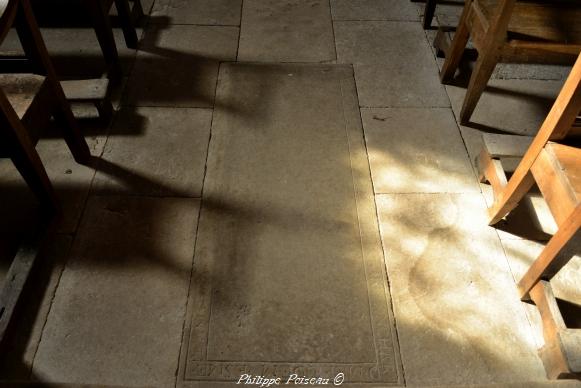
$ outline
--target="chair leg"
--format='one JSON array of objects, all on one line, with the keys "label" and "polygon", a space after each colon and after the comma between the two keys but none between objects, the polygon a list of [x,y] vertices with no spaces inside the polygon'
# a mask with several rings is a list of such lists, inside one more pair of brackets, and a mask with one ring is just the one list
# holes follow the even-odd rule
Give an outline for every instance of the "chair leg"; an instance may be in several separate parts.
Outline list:
[{"label": "chair leg", "polygon": [[128,48],[137,49],[138,43],[138,38],[134,23],[132,17],[130,8],[128,0],[115,0],[115,3],[121,24],[126,44]]},{"label": "chair leg", "polygon": [[7,121],[1,123],[2,129],[5,133],[2,137],[3,141],[7,141],[10,150],[11,158],[15,166],[27,184],[33,192],[45,210],[55,213],[59,212],[60,206],[41,160],[38,154],[34,148],[21,123],[12,109],[9,104],[3,94],[0,97],[2,108]]},{"label": "chair leg", "polygon": [[424,9],[423,24],[423,28],[426,29],[430,29],[432,24],[432,22],[436,8],[437,0],[426,0],[425,8]]},{"label": "chair leg", "polygon": [[455,73],[458,68],[470,35],[468,25],[468,17],[471,7],[471,0],[467,0],[464,7],[462,14],[453,38],[452,42],[445,59],[440,75],[442,83],[449,83],[454,77]]},{"label": "chair leg", "polygon": [[549,241],[539,256],[529,268],[518,284],[518,288],[522,299],[528,299],[530,290],[542,279],[549,279],[555,275],[571,258],[571,256],[564,256],[559,254],[565,246],[577,232],[581,226],[581,206],[577,206],[565,221],[561,223],[557,231]]},{"label": "chair leg", "polygon": [[105,8],[102,0],[88,0],[84,2],[88,8],[93,20],[94,29],[106,63],[108,67],[109,78],[116,78],[122,75],[119,57],[108,12]]},{"label": "chair leg", "polygon": [[533,177],[529,170],[519,181],[514,174],[502,191],[497,194],[495,192],[495,199],[493,205],[488,210],[488,215],[489,217],[488,224],[492,226],[498,222],[518,205],[522,199],[531,189],[535,182]]},{"label": "chair leg", "polygon": [[85,164],[89,162],[90,156],[89,148],[84,138],[79,131],[77,124],[61,86],[58,81],[43,40],[33,15],[28,0],[21,0],[21,12],[18,13],[15,24],[23,49],[27,56],[39,62],[37,65],[42,67],[42,72],[46,74],[47,79],[52,89],[55,98],[54,102],[56,106],[54,116],[62,128],[65,140],[70,149],[73,156],[78,163]]},{"label": "chair leg", "polygon": [[133,2],[134,4],[132,10],[132,19],[135,25],[139,24],[139,23],[144,16],[143,6],[142,8],[141,0],[134,0]]},{"label": "chair leg", "polygon": [[63,94],[63,102],[59,101],[59,105],[55,111],[54,118],[57,123],[63,132],[63,136],[76,162],[84,165],[88,165],[90,161],[91,155],[88,145],[86,142],[79,129],[73,114],[67,101],[65,100]]},{"label": "chair leg", "polygon": [[27,155],[21,152],[15,152],[15,155],[11,158],[15,166],[27,184],[33,192],[39,201],[43,209],[56,213],[59,211],[60,207],[53,189],[43,165],[37,153],[33,150],[33,157],[29,154]]},{"label": "chair leg", "polygon": [[498,61],[498,55],[495,54],[496,50],[492,50],[487,53],[480,53],[474,69],[471,76],[470,80],[464,99],[460,115],[460,124],[464,125],[468,123],[473,112],[481,96],[484,91]]},{"label": "chair leg", "polygon": [[113,115],[114,111],[113,107],[111,103],[108,99],[104,99],[106,100],[96,102],[95,105],[99,115],[99,118],[103,124],[103,125],[107,125],[111,122]]}]

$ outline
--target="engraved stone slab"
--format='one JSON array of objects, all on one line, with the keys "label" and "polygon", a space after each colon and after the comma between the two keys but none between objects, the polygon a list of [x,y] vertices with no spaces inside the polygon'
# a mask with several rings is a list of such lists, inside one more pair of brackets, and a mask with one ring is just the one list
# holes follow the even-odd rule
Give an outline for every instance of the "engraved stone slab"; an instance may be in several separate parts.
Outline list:
[{"label": "engraved stone slab", "polygon": [[[366,156],[351,66],[226,64],[221,67],[217,97],[222,103],[215,111],[189,304],[190,322],[187,326],[182,377],[189,381],[235,382],[244,373],[286,377],[291,373],[325,377],[345,372],[345,382],[395,384],[402,383],[388,290],[368,163]],[[240,107],[235,112],[229,106]]]}]

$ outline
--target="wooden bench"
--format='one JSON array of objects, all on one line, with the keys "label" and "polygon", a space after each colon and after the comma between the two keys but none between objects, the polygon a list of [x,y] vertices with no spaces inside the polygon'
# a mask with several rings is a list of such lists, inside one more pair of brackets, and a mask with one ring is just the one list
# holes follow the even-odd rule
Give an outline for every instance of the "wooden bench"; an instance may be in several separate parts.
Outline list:
[{"label": "wooden bench", "polygon": [[[88,164],[91,159],[89,148],[78,127],[62,88],[57,78],[31,9],[29,0],[0,0],[0,42],[5,38],[11,27],[15,27],[25,53],[38,74],[0,74],[0,157],[9,157],[41,204],[42,218],[41,225],[52,225],[60,212],[60,206],[41,160],[34,146],[39,134],[37,130],[53,118],[61,130],[75,160],[80,163]],[[33,236],[25,240],[29,243],[21,246],[9,269],[7,280],[0,291],[0,342],[3,337],[22,290],[35,260],[37,250],[47,229],[43,227]]]},{"label": "wooden bench", "polygon": [[[515,207],[534,184],[538,186],[559,228],[519,282],[518,289],[523,300],[533,300],[542,316],[545,345],[541,353],[549,378],[563,378],[581,374],[581,329],[567,328],[548,281],[572,258],[559,254],[581,228],[581,148],[559,143],[549,140],[561,140],[574,133],[579,131],[581,121],[579,117],[581,110],[581,56],[579,56],[555,103],[535,138],[504,135],[485,135],[483,148],[478,157],[478,165],[481,181],[491,183],[495,199],[489,210],[489,221],[491,225],[498,222]],[[502,162],[502,158],[521,158],[520,162],[509,180]]]},{"label": "wooden bench", "polygon": [[[442,82],[450,83],[454,77],[467,44],[469,37],[478,53],[478,57],[470,78],[460,115],[460,124],[467,124],[488,81],[498,62],[524,63],[573,64],[581,50],[581,3],[574,0],[560,0],[545,2],[506,0],[467,0],[450,47],[439,47],[439,51],[446,52],[446,58],[441,73]],[[437,44],[446,40],[441,37],[435,40]]]}]

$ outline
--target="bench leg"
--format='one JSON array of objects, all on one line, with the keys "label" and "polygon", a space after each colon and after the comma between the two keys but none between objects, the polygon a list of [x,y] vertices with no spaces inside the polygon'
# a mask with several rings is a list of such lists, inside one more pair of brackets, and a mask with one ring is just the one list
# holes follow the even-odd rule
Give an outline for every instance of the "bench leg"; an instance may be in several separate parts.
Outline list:
[{"label": "bench leg", "polygon": [[494,51],[491,53],[480,53],[471,77],[464,99],[460,115],[460,123],[464,125],[468,123],[473,112],[481,96],[485,89],[498,61],[498,54],[497,56]]},{"label": "bench leg", "polygon": [[138,43],[138,38],[137,34],[133,20],[128,0],[115,0],[115,3],[121,24],[126,44],[128,48],[137,49]]},{"label": "bench leg", "polygon": [[32,158],[30,154],[25,154],[19,150],[11,159],[22,177],[38,199],[44,209],[48,210],[55,213],[59,211],[59,204],[46,172],[38,155],[35,150]]},{"label": "bench leg", "polygon": [[108,99],[104,99],[106,100],[100,101],[95,103],[95,106],[98,112],[99,116],[99,118],[104,125],[108,125],[111,121],[113,116],[114,109],[111,103]]},{"label": "bench leg", "polygon": [[76,162],[81,164],[88,165],[90,161],[91,156],[89,148],[79,129],[76,121],[68,103],[64,98],[64,93],[63,95],[63,101],[59,103],[54,115],[55,120],[63,132],[63,136]]},{"label": "bench leg", "polygon": [[44,209],[54,213],[58,213],[60,206],[53,189],[46,171],[38,154],[31,142],[29,137],[5,96],[0,93],[0,108],[2,112],[0,119],[0,130],[2,133],[1,139],[6,142],[10,151],[10,156],[13,163],[27,184],[39,201]]},{"label": "bench leg", "polygon": [[131,14],[134,25],[139,25],[144,15],[143,6],[142,8],[141,0],[134,0],[133,2],[132,15]]},{"label": "bench leg", "polygon": [[447,51],[445,60],[440,75],[442,83],[449,83],[454,77],[455,73],[458,68],[469,38],[469,30],[467,20],[471,5],[471,1],[467,0],[465,5],[458,25],[453,38],[451,45]]},{"label": "bench leg", "polygon": [[122,73],[117,49],[109,16],[108,11],[104,9],[104,3],[100,0],[87,0],[85,3],[88,8],[93,20],[94,28],[101,49],[106,63],[108,67],[108,71],[110,78],[120,77]]},{"label": "bench leg", "polygon": [[51,62],[39,29],[29,4],[28,0],[21,0],[21,11],[18,15],[15,24],[18,34],[20,40],[27,57],[32,58],[36,65],[42,68],[40,72],[46,74],[47,80],[53,92],[55,108],[54,116],[63,131],[64,137],[76,161],[83,164],[88,163],[90,156],[89,148],[85,140],[79,130],[75,119],[60,84],[56,78],[56,74]]},{"label": "bench leg", "polygon": [[426,0],[425,8],[424,9],[423,24],[423,28],[426,29],[430,29],[432,24],[432,22],[436,8],[437,0]]},{"label": "bench leg", "polygon": [[537,285],[540,280],[545,279],[549,279],[557,273],[572,257],[560,255],[559,254],[567,243],[575,234],[581,226],[581,206],[577,206],[573,212],[569,216],[559,227],[557,231],[549,241],[539,256],[533,263],[518,284],[519,291],[522,299],[528,299],[530,290]]}]

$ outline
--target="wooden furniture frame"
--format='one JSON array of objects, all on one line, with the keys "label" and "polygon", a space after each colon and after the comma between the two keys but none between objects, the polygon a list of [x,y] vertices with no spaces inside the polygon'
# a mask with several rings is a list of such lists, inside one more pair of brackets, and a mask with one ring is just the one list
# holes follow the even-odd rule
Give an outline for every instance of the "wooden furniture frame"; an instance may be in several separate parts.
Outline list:
[{"label": "wooden furniture frame", "polygon": [[[541,353],[549,378],[559,378],[581,373],[581,329],[571,329],[566,327],[548,281],[572,258],[559,254],[581,227],[581,149],[549,141],[563,139],[569,134],[581,128],[581,59],[580,55],[552,108],[534,139],[526,139],[522,142],[515,142],[520,136],[489,135],[484,137],[485,145],[478,158],[478,163],[481,181],[489,181],[494,193],[494,201],[489,210],[489,221],[491,225],[498,222],[515,207],[534,184],[538,185],[559,228],[517,285],[523,301],[532,299],[542,316],[545,345]],[[505,157],[523,157],[509,180],[507,180],[501,159]]]},{"label": "wooden furniture frame", "polygon": [[[75,119],[72,113],[64,92],[58,80],[30,6],[29,0],[8,0],[6,7],[0,18],[0,43],[4,40],[13,25],[16,29],[26,57],[30,63],[34,73],[46,76],[45,82],[51,93],[50,106],[47,110],[52,114],[62,129],[64,137],[76,161],[80,163],[87,163],[90,157],[89,147],[80,133]],[[39,114],[35,114],[34,119],[38,118]]]},{"label": "wooden furniture frame", "polygon": [[425,29],[430,29],[432,25],[433,18],[435,14],[435,10],[437,5],[437,0],[426,0],[424,9],[424,13],[422,22],[424,30]]},{"label": "wooden furniture frame", "polygon": [[94,29],[106,62],[109,68],[108,71],[114,79],[121,74],[119,57],[114,37],[109,13],[113,4],[115,4],[127,47],[137,49],[138,43],[138,38],[135,26],[135,22],[144,16],[140,0],[134,0],[132,10],[129,4],[128,0],[85,0],[85,4],[89,11],[93,20]]},{"label": "wooden furniture frame", "polygon": [[[52,115],[59,126],[75,160],[80,163],[88,164],[91,158],[89,147],[79,131],[75,119],[53,68],[41,35],[32,12],[29,0],[6,0],[0,7],[0,42],[4,40],[11,27],[15,27],[25,53],[36,72],[43,76],[8,76],[17,79],[27,79],[28,84],[17,84],[15,88],[17,94],[12,101],[0,88],[0,145],[2,154],[11,158],[20,173],[40,202],[43,213],[49,219],[54,219],[59,213],[60,207],[43,165],[34,147],[35,141],[32,137],[32,130],[42,123],[49,121]],[[34,243],[20,249],[9,270],[8,281],[0,291],[0,341],[3,336],[25,282],[34,262],[33,248],[39,246],[41,233],[33,239]],[[30,96],[24,86],[37,86],[35,95]],[[25,89],[24,94],[20,89]]]},{"label": "wooden furniture frame", "polygon": [[454,77],[466,46],[470,37],[478,53],[478,58],[473,69],[460,114],[460,124],[467,124],[478,102],[497,63],[501,62],[563,64],[573,64],[581,49],[581,4],[573,2],[551,2],[537,3],[512,0],[467,0],[452,42],[450,48],[440,48],[447,55],[441,73],[441,81],[449,84]]},{"label": "wooden furniture frame", "polygon": [[[143,12],[140,0],[118,0],[78,0],[78,6],[69,13],[62,12],[61,8],[68,6],[74,0],[31,0],[33,9],[37,14],[41,27],[60,27],[58,21],[66,25],[77,26],[81,16],[82,25],[88,22],[94,30],[105,61],[107,66],[105,73],[110,79],[118,79],[121,75],[121,69],[118,51],[113,31],[112,18],[110,12],[114,4],[117,11],[115,18],[123,31],[125,43],[129,48],[137,49],[139,37],[136,30],[136,26],[143,16]],[[87,15],[91,20],[84,20]],[[80,11],[83,15],[77,15]]]}]

